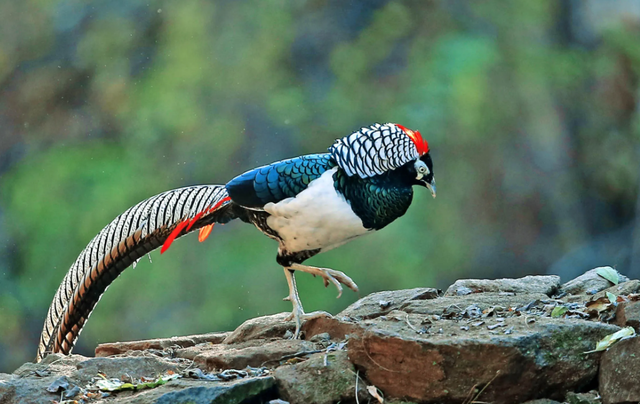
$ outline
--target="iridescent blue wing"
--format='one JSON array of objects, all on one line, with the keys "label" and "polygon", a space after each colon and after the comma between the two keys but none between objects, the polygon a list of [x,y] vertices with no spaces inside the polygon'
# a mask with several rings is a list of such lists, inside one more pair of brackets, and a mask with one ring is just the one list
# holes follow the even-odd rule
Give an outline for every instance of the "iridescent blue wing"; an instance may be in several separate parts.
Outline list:
[{"label": "iridescent blue wing", "polygon": [[396,169],[428,152],[428,145],[422,138],[419,132],[409,130],[403,126],[391,123],[381,124],[377,123],[369,127],[364,127],[348,136],[337,140],[328,150],[338,165],[349,176],[357,175],[361,178],[367,178],[382,174],[390,170]]},{"label": "iridescent blue wing", "polygon": [[250,208],[261,208],[267,203],[272,202],[276,203],[286,198],[295,196],[307,188],[310,182],[320,177],[323,173],[336,165],[329,153],[302,156],[277,162],[251,170],[229,181],[226,185],[229,195],[234,202],[242,206]]}]

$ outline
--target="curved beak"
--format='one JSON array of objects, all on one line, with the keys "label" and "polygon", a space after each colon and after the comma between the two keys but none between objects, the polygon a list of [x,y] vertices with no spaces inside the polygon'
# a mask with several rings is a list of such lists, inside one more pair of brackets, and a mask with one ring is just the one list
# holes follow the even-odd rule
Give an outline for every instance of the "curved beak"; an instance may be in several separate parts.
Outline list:
[{"label": "curved beak", "polygon": [[430,190],[433,197],[434,198],[436,198],[436,184],[435,177],[433,177],[431,182],[430,183],[428,182],[425,183],[427,188]]}]

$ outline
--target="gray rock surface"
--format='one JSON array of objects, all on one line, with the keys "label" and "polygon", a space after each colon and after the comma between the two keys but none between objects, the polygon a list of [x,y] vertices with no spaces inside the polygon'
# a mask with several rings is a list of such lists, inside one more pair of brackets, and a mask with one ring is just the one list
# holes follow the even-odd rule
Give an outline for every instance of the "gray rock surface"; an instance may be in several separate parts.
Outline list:
[{"label": "gray rock surface", "polygon": [[285,321],[285,318],[289,317],[291,313],[279,313],[277,314],[254,318],[246,321],[235,330],[228,335],[222,342],[226,344],[234,344],[252,340],[276,338],[279,339],[285,338],[288,331],[292,333],[295,331],[295,323],[292,321]]},{"label": "gray rock surface", "polygon": [[160,391],[149,391],[146,397],[143,395],[136,397],[137,401],[132,400],[122,402],[127,403],[141,402],[143,400],[157,404],[235,404],[246,403],[247,401],[260,402],[276,396],[275,383],[274,378],[269,376],[216,384],[204,385],[194,381],[179,380],[172,384],[173,391],[168,392]]},{"label": "gray rock surface", "polygon": [[[569,281],[561,286],[562,291],[572,295],[588,294],[592,295],[603,290],[614,286],[614,284],[597,273],[602,268],[613,268],[609,267],[599,267],[588,271],[582,275],[574,279]],[[618,272],[619,284],[629,281],[627,277],[619,273]]]},{"label": "gray rock surface", "polygon": [[494,280],[476,279],[466,279],[457,281],[447,289],[444,296],[461,296],[476,293],[490,292],[519,293],[532,293],[543,294],[550,296],[558,290],[560,286],[560,277],[555,275],[548,275],[546,276],[528,276],[517,279],[498,279]]},{"label": "gray rock surface", "polygon": [[568,404],[599,404],[602,402],[599,393],[595,391],[584,393],[577,393],[571,392],[567,393],[566,399],[565,399]]},{"label": "gray rock surface", "polygon": [[398,309],[408,302],[416,300],[425,300],[434,299],[442,295],[442,292],[434,288],[416,288],[412,289],[395,291],[387,291],[377,292],[360,299],[341,312],[338,317],[350,320],[358,320],[374,318],[389,312],[395,309]]},{"label": "gray rock surface", "polygon": [[181,336],[168,338],[154,339],[141,341],[119,342],[100,344],[96,349],[95,353],[97,357],[102,357],[115,355],[125,353],[129,351],[137,351],[154,349],[159,350],[181,348],[193,346],[198,344],[209,343],[216,344],[221,342],[231,334],[230,332],[224,332],[220,333],[210,333],[201,335],[189,336]]}]

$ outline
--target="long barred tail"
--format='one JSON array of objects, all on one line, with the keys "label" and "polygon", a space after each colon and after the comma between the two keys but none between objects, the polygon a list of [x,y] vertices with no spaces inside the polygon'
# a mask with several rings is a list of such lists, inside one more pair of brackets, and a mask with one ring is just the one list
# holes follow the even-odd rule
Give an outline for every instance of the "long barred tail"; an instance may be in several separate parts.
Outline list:
[{"label": "long barred tail", "polygon": [[36,358],[37,363],[47,354],[53,352],[70,353],[85,323],[104,292],[113,281],[128,267],[149,252],[164,244],[163,252],[175,238],[201,228],[201,235],[206,235],[213,223],[225,223],[235,218],[234,209],[225,187],[218,185],[203,185],[188,187],[165,192],[143,201],[132,207],[119,216],[108,225],[87,245],[65,276],[54,297],[45,321]]}]

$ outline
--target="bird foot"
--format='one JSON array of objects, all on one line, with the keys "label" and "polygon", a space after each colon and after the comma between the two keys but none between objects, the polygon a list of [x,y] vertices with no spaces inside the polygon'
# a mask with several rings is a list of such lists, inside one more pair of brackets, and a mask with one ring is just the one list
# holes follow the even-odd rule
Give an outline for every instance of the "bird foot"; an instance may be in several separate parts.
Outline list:
[{"label": "bird foot", "polygon": [[341,285],[342,284],[346,286],[355,292],[359,291],[357,284],[347,275],[340,271],[327,268],[322,268],[293,263],[290,267],[291,269],[309,273],[315,276],[317,275],[323,278],[325,288],[331,283],[337,288],[338,292],[337,298],[341,297],[343,289]]},{"label": "bird foot", "polygon": [[295,307],[291,314],[284,319],[284,321],[294,321],[296,325],[295,331],[291,339],[299,339],[301,327],[303,322],[313,319],[323,317],[330,318],[334,318],[330,313],[323,311],[315,311],[310,313],[306,313],[299,307]]}]

